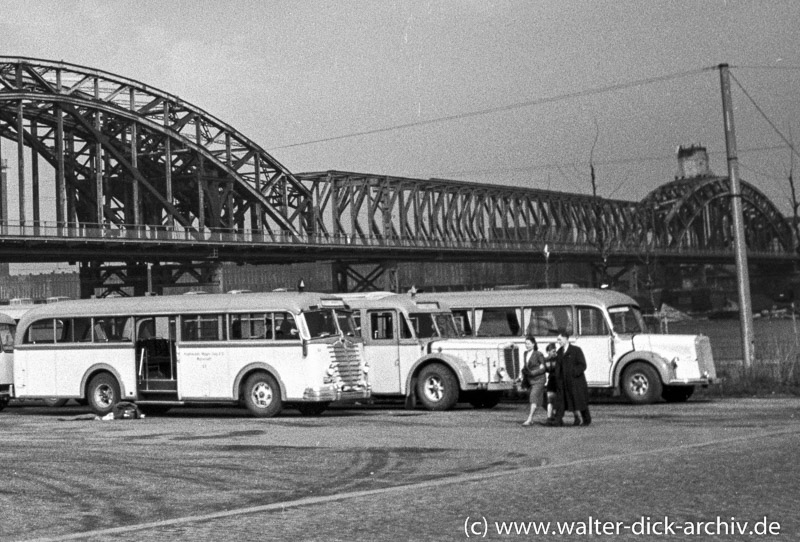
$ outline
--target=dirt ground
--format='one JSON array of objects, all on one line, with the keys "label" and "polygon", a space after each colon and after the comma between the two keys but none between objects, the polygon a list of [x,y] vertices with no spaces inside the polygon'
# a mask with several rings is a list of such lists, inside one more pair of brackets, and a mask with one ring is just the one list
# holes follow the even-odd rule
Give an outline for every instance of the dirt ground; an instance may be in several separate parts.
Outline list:
[{"label": "dirt ground", "polygon": [[[289,411],[274,419],[258,420],[237,409],[175,409],[166,415],[138,420],[98,421],[76,420],[81,408],[11,407],[0,413],[0,458],[5,481],[0,488],[0,540],[462,540],[466,539],[761,540],[797,540],[800,536],[797,452],[800,442],[800,399],[708,399],[637,407],[607,399],[592,405],[594,422],[590,427],[522,427],[525,404],[504,403],[491,410],[458,409],[442,413],[403,410],[398,404],[329,411],[314,419]],[[550,522],[546,533],[533,535],[531,522]],[[572,535],[557,535],[558,530],[572,526]],[[595,534],[605,527],[616,533]],[[760,536],[762,526],[773,535]]]}]

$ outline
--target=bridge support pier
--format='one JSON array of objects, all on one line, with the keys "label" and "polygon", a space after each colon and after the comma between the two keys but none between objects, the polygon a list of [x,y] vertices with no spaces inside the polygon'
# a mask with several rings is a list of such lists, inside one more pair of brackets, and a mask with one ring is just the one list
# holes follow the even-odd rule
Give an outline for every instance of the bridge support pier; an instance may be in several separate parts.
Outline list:
[{"label": "bridge support pier", "polygon": [[399,289],[398,265],[396,261],[383,261],[371,267],[365,264],[359,265],[359,269],[347,262],[337,261],[332,263],[333,285],[335,293],[358,292],[377,290],[385,290],[397,293]]}]

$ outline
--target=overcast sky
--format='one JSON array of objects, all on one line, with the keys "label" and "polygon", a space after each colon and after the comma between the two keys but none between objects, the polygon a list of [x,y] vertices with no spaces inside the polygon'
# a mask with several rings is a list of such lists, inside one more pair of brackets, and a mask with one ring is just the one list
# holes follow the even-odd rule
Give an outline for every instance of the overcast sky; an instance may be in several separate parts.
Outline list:
[{"label": "overcast sky", "polygon": [[[788,182],[790,151],[770,122],[788,138],[800,138],[800,1],[564,1],[264,1],[4,1],[0,30],[0,54],[67,61],[132,78],[176,95],[218,117],[263,147],[292,172],[343,170],[422,178],[438,177],[576,192],[590,192],[589,163],[593,145],[601,196],[638,201],[676,175],[675,147],[699,143],[709,147],[713,172],[726,175],[719,75],[712,67],[729,62],[733,74],[770,120],[766,121],[734,82],[733,96],[742,178],[765,192],[783,212],[789,213]],[[654,79],[653,83],[631,86],[625,84]],[[596,93],[591,91],[616,86],[620,89]]]}]

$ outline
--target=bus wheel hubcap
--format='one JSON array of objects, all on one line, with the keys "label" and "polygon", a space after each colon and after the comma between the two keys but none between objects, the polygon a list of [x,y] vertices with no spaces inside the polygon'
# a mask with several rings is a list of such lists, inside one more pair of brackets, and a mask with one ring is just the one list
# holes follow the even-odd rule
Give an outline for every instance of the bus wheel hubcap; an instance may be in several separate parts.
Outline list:
[{"label": "bus wheel hubcap", "polygon": [[264,408],[268,406],[271,402],[273,397],[271,388],[268,384],[264,383],[260,383],[256,386],[255,386],[252,392],[252,397],[254,404],[260,407]]},{"label": "bus wheel hubcap", "polygon": [[104,406],[110,406],[113,401],[113,392],[110,386],[105,386],[105,385],[97,388],[95,392],[95,399],[97,404]]},{"label": "bus wheel hubcap", "polygon": [[640,374],[637,374],[632,377],[630,385],[632,392],[638,395],[642,395],[646,394],[649,386],[649,382],[645,376]]},{"label": "bus wheel hubcap", "polygon": [[444,392],[444,387],[440,379],[436,377],[429,377],[426,383],[425,390],[426,394],[430,400],[437,401],[441,400]]}]

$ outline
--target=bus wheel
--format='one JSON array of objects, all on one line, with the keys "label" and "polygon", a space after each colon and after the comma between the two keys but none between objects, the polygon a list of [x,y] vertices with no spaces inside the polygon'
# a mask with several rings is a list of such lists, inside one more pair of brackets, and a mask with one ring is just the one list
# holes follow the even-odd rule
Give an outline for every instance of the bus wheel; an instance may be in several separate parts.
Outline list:
[{"label": "bus wheel", "polygon": [[694,386],[667,386],[663,388],[662,396],[665,401],[673,403],[676,402],[686,402],[693,394],[694,390]]},{"label": "bus wheel", "polygon": [[10,399],[7,397],[2,397],[4,398],[0,398],[0,411],[1,411],[6,407],[8,406]]},{"label": "bus wheel", "polygon": [[296,406],[302,416],[318,416],[327,409],[330,403],[326,402],[315,402],[313,403],[301,403]]},{"label": "bus wheel", "polygon": [[87,397],[89,406],[94,413],[100,416],[103,416],[111,412],[114,406],[120,400],[120,393],[119,386],[115,378],[111,375],[107,373],[101,373],[91,379],[87,388]]},{"label": "bus wheel", "polygon": [[625,369],[622,380],[622,390],[628,400],[635,404],[649,404],[654,402],[661,396],[662,386],[658,373],[648,364],[640,362],[635,362]]},{"label": "bus wheel", "polygon": [[469,398],[469,402],[475,409],[490,409],[496,406],[501,401],[501,394],[489,392],[476,392]]},{"label": "bus wheel", "polygon": [[273,377],[265,373],[256,373],[248,378],[245,383],[244,390],[244,401],[245,405],[252,414],[257,417],[272,417],[278,414],[282,408],[282,403],[279,386]]},{"label": "bus wheel", "polygon": [[451,409],[457,402],[459,393],[457,380],[451,370],[440,364],[432,364],[423,368],[419,375],[417,386],[417,395],[423,406],[428,410],[434,410],[438,411]]},{"label": "bus wheel", "polygon": [[48,398],[43,400],[45,406],[53,408],[54,407],[61,407],[65,405],[68,401],[68,399]]}]

